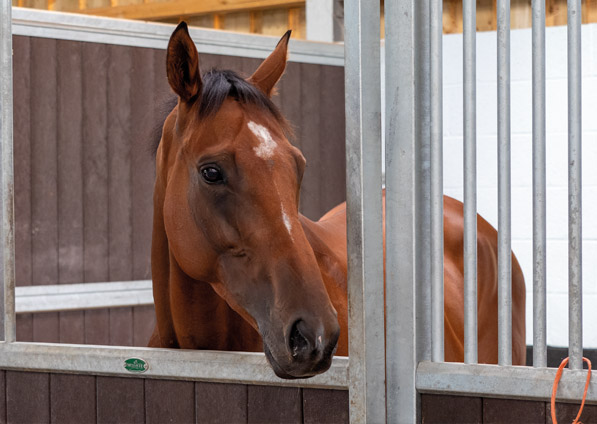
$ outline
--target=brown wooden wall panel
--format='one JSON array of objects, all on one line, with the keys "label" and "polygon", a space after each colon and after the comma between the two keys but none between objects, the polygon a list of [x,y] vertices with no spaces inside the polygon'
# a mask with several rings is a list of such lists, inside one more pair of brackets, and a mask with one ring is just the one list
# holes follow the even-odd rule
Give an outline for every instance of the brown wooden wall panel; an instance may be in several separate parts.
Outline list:
[{"label": "brown wooden wall panel", "polygon": [[348,391],[342,390],[304,389],[303,389],[303,422],[306,424],[338,424],[349,423],[349,404]]},{"label": "brown wooden wall panel", "polygon": [[302,396],[301,389],[297,388],[281,387],[259,386],[248,386],[248,423],[261,424],[272,423],[285,423],[289,424],[302,422]]},{"label": "brown wooden wall panel", "polygon": [[520,422],[529,423],[545,423],[545,407],[543,402],[502,399],[489,399],[483,399],[483,423],[491,424]]},{"label": "brown wooden wall panel", "polygon": [[92,423],[96,421],[96,378],[93,376],[80,375],[50,374],[50,413],[51,423],[69,424]]},{"label": "brown wooden wall panel", "polygon": [[[149,129],[156,125],[164,99],[171,96],[165,73],[165,51],[161,50],[14,36],[15,61],[15,147],[16,265],[17,285],[42,284],[61,284],[150,278],[150,257],[153,186],[155,171],[148,141]],[[290,63],[279,85],[279,93],[273,99],[294,126],[297,136],[293,143],[302,149],[308,164],[302,189],[301,212],[315,219],[344,199],[344,143],[343,70],[338,67]],[[150,307],[21,315],[17,317],[18,340],[123,345],[146,345],[155,318]],[[204,71],[214,68],[232,69],[248,77],[261,63],[260,59],[201,54],[200,63]]]},{"label": "brown wooden wall panel", "polygon": [[194,383],[183,381],[145,380],[145,399],[146,423],[150,424],[152,423],[159,424],[167,422],[170,423],[188,423],[195,422],[195,406]]},{"label": "brown wooden wall panel", "polygon": [[[32,280],[31,275],[31,191],[31,146],[30,142],[31,130],[31,119],[30,110],[31,90],[30,71],[31,67],[30,58],[31,49],[29,37],[14,37],[13,41],[14,63],[13,83],[14,97],[14,149],[15,165],[14,169],[15,177],[15,210],[17,214],[15,222],[15,254],[17,259],[15,265],[15,277],[18,285],[30,285]],[[33,318],[31,314],[17,316],[17,336],[19,340],[28,341],[33,340]]]},{"label": "brown wooden wall panel", "polygon": [[448,424],[483,423],[483,399],[479,397],[469,397],[438,395],[423,395],[421,398],[421,411],[422,423],[427,424],[437,423]]},{"label": "brown wooden wall panel", "polygon": [[35,423],[37,424],[50,423],[50,376],[46,373],[35,373],[12,371],[6,371],[6,410],[7,422],[17,424],[21,423],[26,424]]},{"label": "brown wooden wall panel", "polygon": [[97,424],[115,424],[119,423],[140,424],[145,422],[144,388],[145,380],[136,378],[127,378],[105,377],[97,376]]},{"label": "brown wooden wall panel", "polygon": [[195,384],[196,410],[197,422],[212,423],[212,424],[247,423],[247,394],[248,390],[246,385],[234,384],[224,384],[199,382]]},{"label": "brown wooden wall panel", "polygon": [[[573,422],[579,412],[580,406],[579,404],[562,403],[556,403],[556,418],[558,423],[569,423]],[[585,423],[597,423],[597,405],[585,405],[582,414],[580,418],[580,422]],[[553,424],[551,417],[551,403],[546,401],[545,406],[546,424]]]},{"label": "brown wooden wall panel", "polygon": [[4,370],[0,370],[0,424],[3,424],[7,422],[6,411],[6,373]]}]

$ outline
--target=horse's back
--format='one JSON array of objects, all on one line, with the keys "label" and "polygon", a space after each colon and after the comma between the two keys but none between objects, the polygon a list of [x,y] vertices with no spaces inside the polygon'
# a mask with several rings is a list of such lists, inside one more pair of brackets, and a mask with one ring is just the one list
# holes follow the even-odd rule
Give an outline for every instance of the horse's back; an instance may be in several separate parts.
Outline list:
[{"label": "horse's back", "polygon": [[[461,363],[464,359],[464,274],[463,253],[464,239],[463,204],[459,201],[444,195],[444,242],[445,356],[446,361]],[[484,219],[477,214],[478,333],[478,359],[480,363],[497,363],[497,339],[498,335],[497,306],[497,231]],[[526,360],[525,317],[525,286],[523,274],[516,257],[512,254],[512,342],[513,346],[512,359],[514,365],[523,365]],[[335,246],[335,251],[343,249],[344,255],[346,251],[346,203],[342,203],[327,212],[315,225],[321,229],[321,239],[329,246]]]}]

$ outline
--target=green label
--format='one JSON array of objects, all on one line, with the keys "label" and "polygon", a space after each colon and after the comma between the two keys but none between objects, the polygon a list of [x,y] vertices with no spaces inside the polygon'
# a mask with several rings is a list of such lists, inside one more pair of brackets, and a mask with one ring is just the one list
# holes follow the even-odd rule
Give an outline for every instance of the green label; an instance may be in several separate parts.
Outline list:
[{"label": "green label", "polygon": [[149,365],[148,364],[145,360],[138,358],[129,358],[124,361],[124,368],[130,372],[137,373],[142,373],[148,370],[149,369]]}]

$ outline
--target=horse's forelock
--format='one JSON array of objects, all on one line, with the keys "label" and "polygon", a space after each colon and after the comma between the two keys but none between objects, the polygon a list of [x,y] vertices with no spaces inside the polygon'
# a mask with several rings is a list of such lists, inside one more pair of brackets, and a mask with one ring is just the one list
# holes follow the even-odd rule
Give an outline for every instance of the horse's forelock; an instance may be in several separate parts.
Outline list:
[{"label": "horse's forelock", "polygon": [[[279,124],[287,137],[292,137],[292,131],[290,125],[270,98],[259,89],[232,71],[213,69],[202,75],[202,86],[201,97],[199,101],[199,118],[206,118],[219,111],[227,97],[232,97],[240,103],[254,105],[265,112],[270,114]],[[165,120],[177,103],[178,97],[168,97],[158,109],[159,120],[151,135],[151,150],[154,156],[161,140],[162,130]]]}]

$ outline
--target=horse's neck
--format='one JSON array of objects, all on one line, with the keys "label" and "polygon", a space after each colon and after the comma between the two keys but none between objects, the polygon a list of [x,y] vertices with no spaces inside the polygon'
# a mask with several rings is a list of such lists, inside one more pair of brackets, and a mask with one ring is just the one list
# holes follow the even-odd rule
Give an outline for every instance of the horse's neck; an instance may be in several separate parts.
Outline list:
[{"label": "horse's neck", "polygon": [[261,351],[262,343],[258,334],[246,321],[230,308],[224,300],[216,294],[209,283],[195,280],[186,275],[171,257],[170,266],[169,290],[172,319],[179,348],[193,349]]}]

